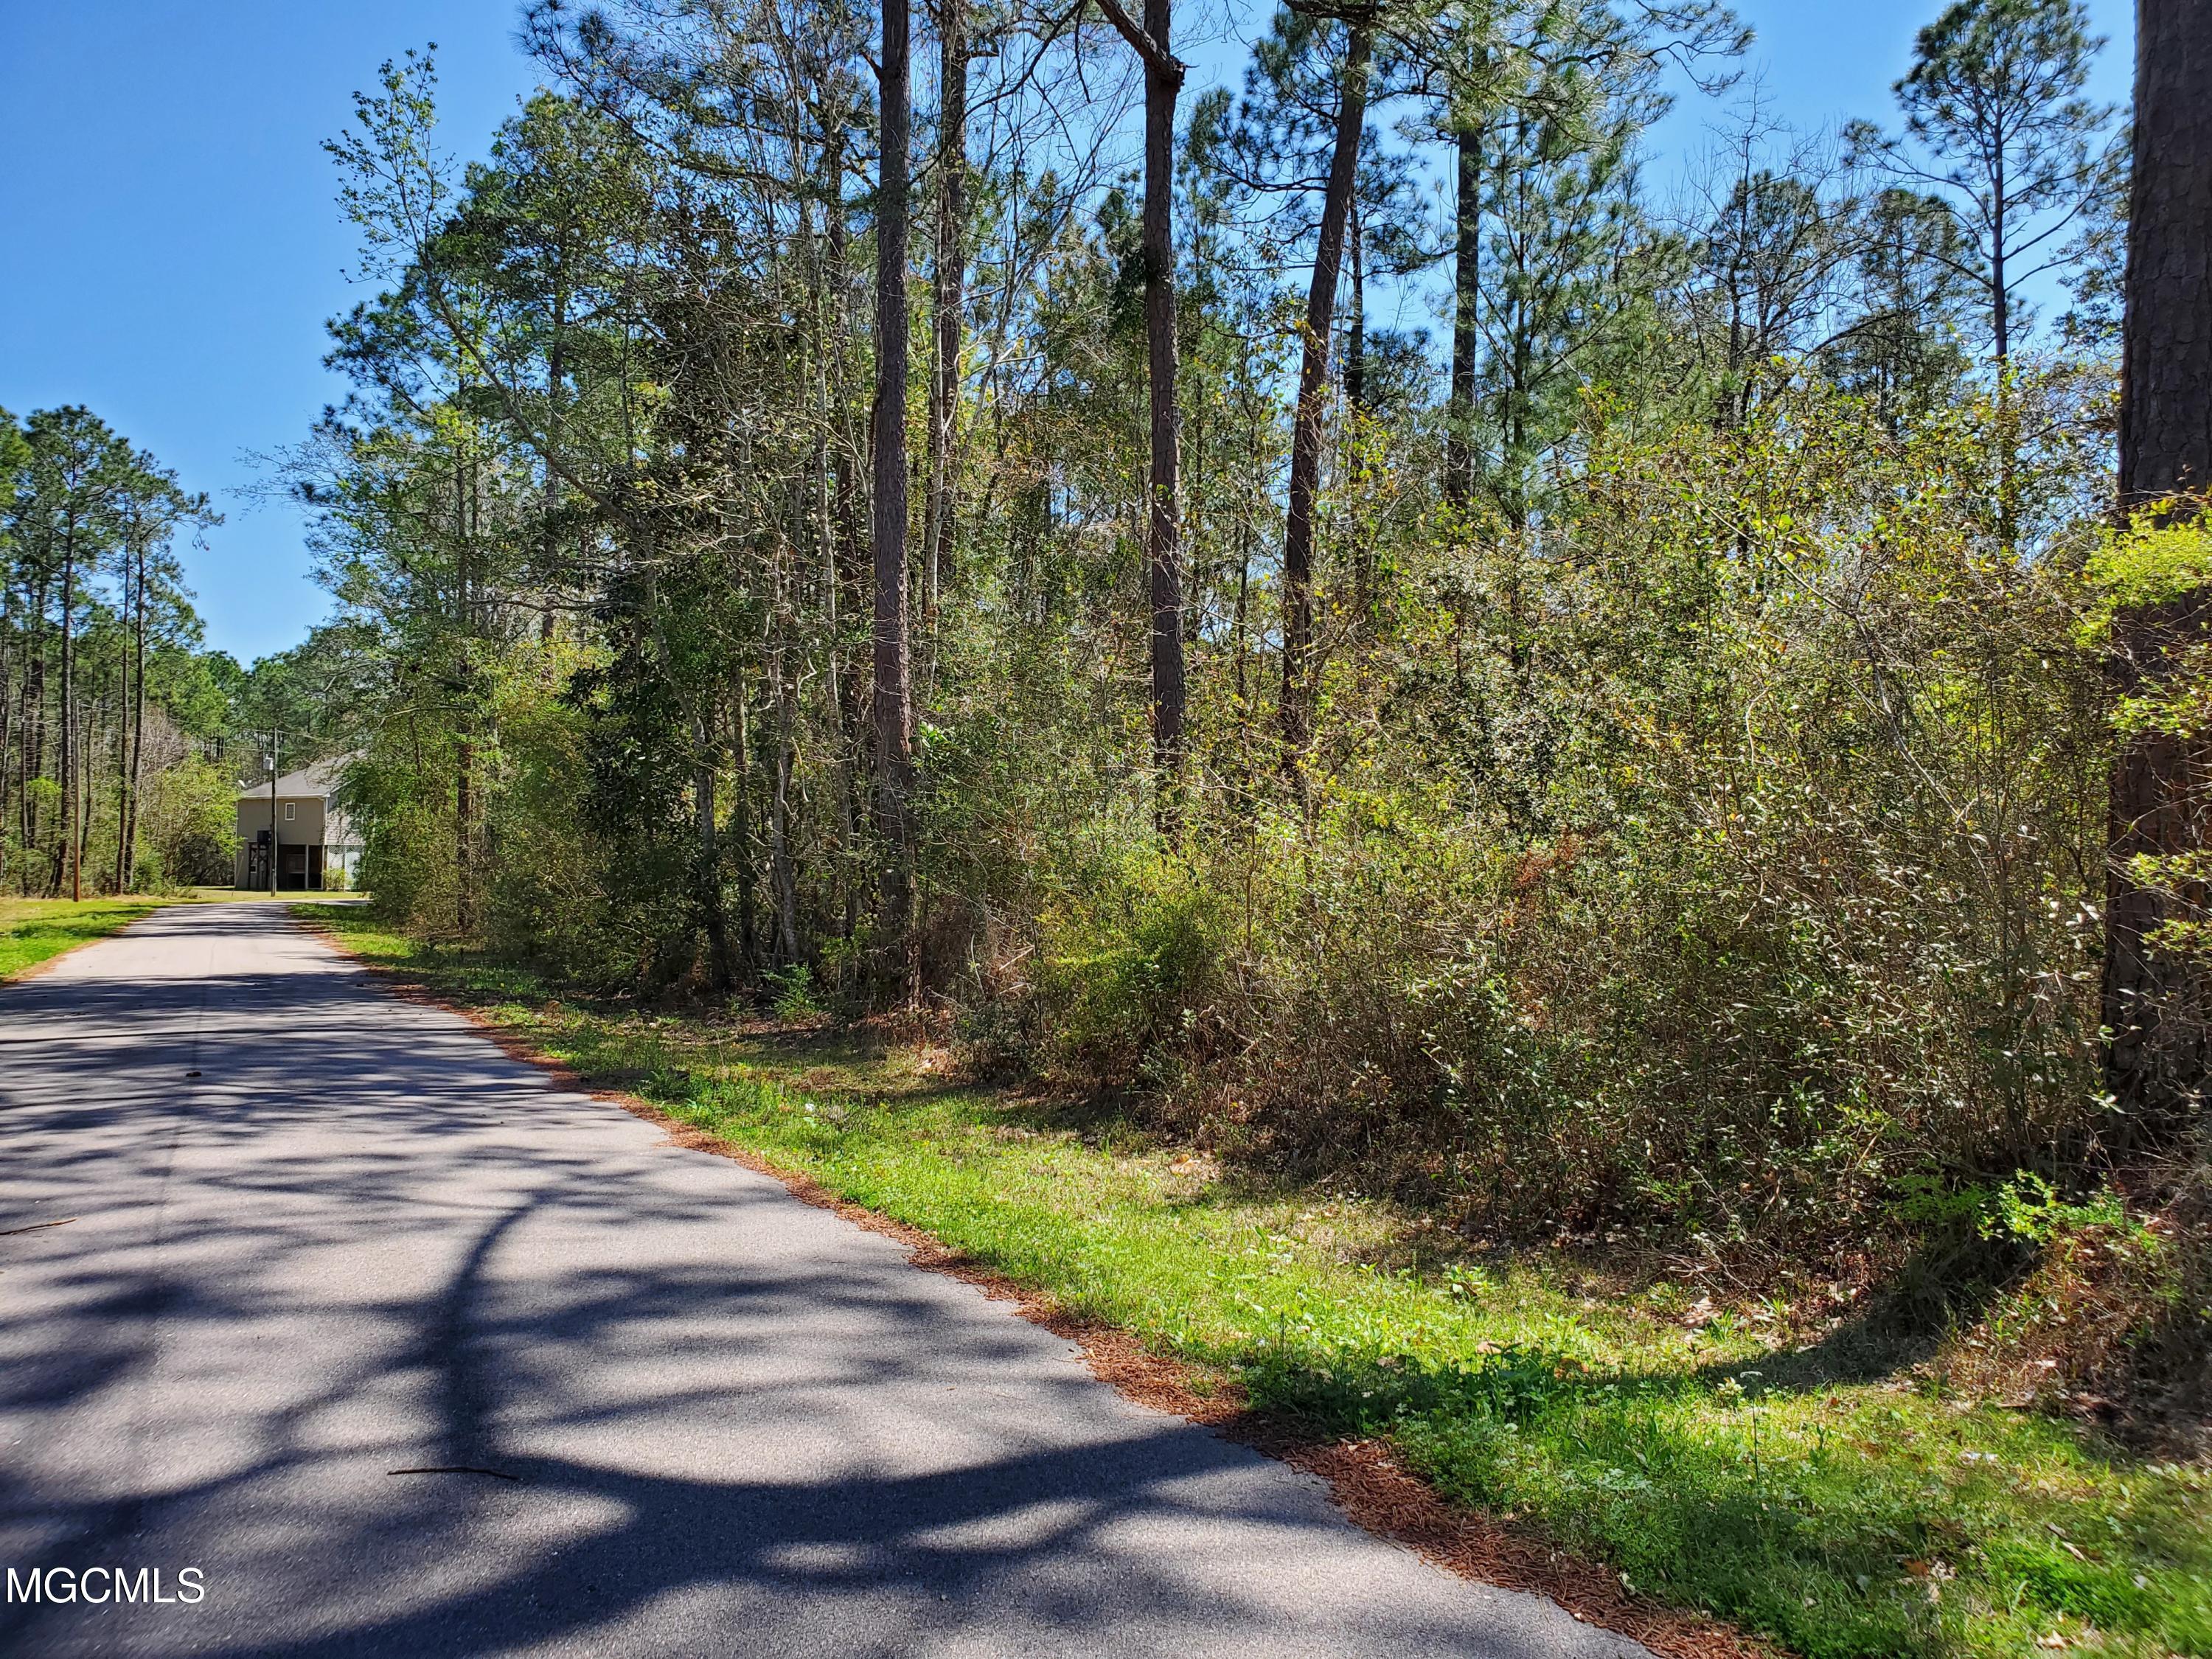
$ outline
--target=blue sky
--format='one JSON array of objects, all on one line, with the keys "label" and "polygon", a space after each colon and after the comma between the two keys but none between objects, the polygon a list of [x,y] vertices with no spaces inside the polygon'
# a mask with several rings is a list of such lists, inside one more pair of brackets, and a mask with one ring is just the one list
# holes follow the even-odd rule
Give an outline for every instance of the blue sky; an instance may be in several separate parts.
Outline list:
[{"label": "blue sky", "polygon": [[[538,78],[515,46],[514,0],[0,0],[0,405],[17,413],[63,403],[84,403],[179,472],[187,487],[211,491],[229,519],[189,561],[212,644],[246,659],[294,644],[325,611],[292,512],[244,498],[258,471],[250,457],[296,440],[344,387],[320,368],[324,320],[359,298],[344,276],[353,252],[319,142],[337,131],[383,59],[436,40],[448,143],[474,152]],[[1738,9],[1760,35],[1751,61],[1777,113],[1804,127],[1855,114],[1888,118],[1890,84],[1905,67],[1912,32],[1938,10],[1938,0],[1740,0]],[[2089,0],[2098,27],[2111,38],[2096,91],[2114,101],[2126,95],[2132,14],[2130,0]],[[1261,12],[1239,3],[1225,40],[1195,52],[1204,73],[1242,74],[1233,36],[1255,32]],[[1711,108],[1693,99],[1659,133],[1655,175],[1668,167],[1666,151],[1695,147]]]}]

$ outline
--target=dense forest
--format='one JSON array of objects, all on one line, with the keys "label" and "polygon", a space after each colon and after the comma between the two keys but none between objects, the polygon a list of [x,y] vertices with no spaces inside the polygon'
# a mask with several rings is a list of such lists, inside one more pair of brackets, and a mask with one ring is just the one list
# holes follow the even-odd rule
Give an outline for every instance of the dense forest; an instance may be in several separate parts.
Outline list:
[{"label": "dense forest", "polygon": [[233,876],[238,724],[251,705],[256,679],[225,654],[205,650],[177,544],[221,522],[206,495],[186,493],[173,474],[82,406],[36,411],[21,422],[0,410],[0,893],[60,896],[165,891],[187,883],[229,882]]},{"label": "dense forest", "polygon": [[[319,686],[316,744],[346,752],[376,902],[418,936],[513,952],[601,994],[899,1016],[951,1034],[974,1057],[1099,1091],[1249,1165],[1360,1184],[1506,1237],[1615,1233],[1839,1263],[1987,1243],[2019,1214],[2185,1218],[2200,1188],[2203,661],[2192,604],[2209,558],[2185,513],[2114,514],[2130,125],[2084,94],[2099,42],[2075,0],[1961,0],[1919,33],[1893,106],[1830,134],[1787,131],[1741,77],[1747,33],[1711,0],[1301,0],[1251,18],[1242,92],[1187,96],[1172,2],[787,3],[538,3],[522,24],[546,83],[470,166],[449,159],[428,55],[391,64],[331,148],[373,296],[331,326],[354,393],[284,459],[337,608],[288,670]],[[52,885],[55,823],[115,771],[117,716],[58,714],[89,758],[20,818]],[[81,707],[121,709],[130,596],[82,622]],[[1647,134],[1678,98],[1705,103],[1713,138],[1677,185],[1654,185]],[[2126,1319],[2201,1328],[2203,1292],[2166,1282]],[[2131,505],[2192,486],[2172,459],[2145,463]]]}]

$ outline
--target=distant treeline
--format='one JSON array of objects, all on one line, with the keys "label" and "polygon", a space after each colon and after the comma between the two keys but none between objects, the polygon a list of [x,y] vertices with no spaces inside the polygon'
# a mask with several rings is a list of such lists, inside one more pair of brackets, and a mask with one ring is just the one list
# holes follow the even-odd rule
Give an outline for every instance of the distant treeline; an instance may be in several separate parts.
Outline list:
[{"label": "distant treeline", "polygon": [[222,758],[247,678],[228,657],[201,649],[201,626],[185,586],[178,544],[220,522],[205,495],[187,493],[172,473],[82,407],[38,410],[22,422],[0,410],[0,892],[60,896],[161,890],[177,884],[231,878],[234,781]]}]

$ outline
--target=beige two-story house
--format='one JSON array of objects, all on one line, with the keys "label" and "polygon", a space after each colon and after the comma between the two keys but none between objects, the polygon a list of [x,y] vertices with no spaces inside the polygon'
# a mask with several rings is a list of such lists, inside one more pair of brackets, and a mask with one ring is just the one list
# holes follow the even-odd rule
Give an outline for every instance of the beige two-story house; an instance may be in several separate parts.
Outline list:
[{"label": "beige two-story house", "polygon": [[266,890],[270,884],[270,858],[275,857],[278,890],[320,890],[327,885],[351,885],[357,874],[360,849],[346,816],[334,798],[344,763],[342,759],[317,763],[277,778],[272,788],[268,783],[242,787],[237,799],[237,885],[246,890]]}]

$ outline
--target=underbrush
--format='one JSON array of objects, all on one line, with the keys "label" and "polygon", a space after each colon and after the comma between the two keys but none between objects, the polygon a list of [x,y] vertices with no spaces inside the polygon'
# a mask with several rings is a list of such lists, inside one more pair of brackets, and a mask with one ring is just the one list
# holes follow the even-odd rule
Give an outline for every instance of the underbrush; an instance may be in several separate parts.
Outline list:
[{"label": "underbrush", "polygon": [[[927,889],[969,941],[941,988],[973,1043],[1084,1091],[1128,1091],[1162,1128],[1286,1179],[1342,1182],[1449,1217],[1468,1232],[1539,1242],[1559,1232],[1805,1261],[1833,1273],[1872,1254],[1899,1268],[1923,1233],[1900,1206],[1989,1191],[2027,1170],[2081,1201],[2154,1125],[2122,1123],[2100,1101],[2099,974],[2112,699],[2082,625],[2103,600],[2094,520],[2058,513],[2031,560],[1992,535],[1975,473],[1987,434],[1970,417],[1890,432],[1861,407],[1807,392],[1808,403],[1722,441],[1651,444],[1600,422],[1585,471],[1536,529],[1413,518],[1389,542],[1396,608],[1344,628],[1322,672],[1312,743],[1286,755],[1262,708],[1210,701],[1192,714],[1193,787],[1173,837],[1135,788],[1059,787],[983,744],[933,751]],[[2039,457],[2037,489],[2057,489],[2071,461]]]},{"label": "underbrush", "polygon": [[1498,1513],[1607,1562],[1639,1591],[1723,1614],[1809,1656],[2019,1655],[2074,1647],[2124,1655],[2212,1654],[2212,1480],[2199,1466],[2132,1455],[2090,1421],[2021,1408],[2000,1388],[1982,1394],[1963,1356],[1994,1342],[2091,1249],[2109,1255],[2116,1212],[2020,1182],[1977,1212],[2014,1235],[1984,1242],[2022,1253],[2030,1270],[1948,1336],[1890,1329],[1882,1299],[1803,1273],[1756,1297],[1731,1288],[1725,1259],[1670,1260],[1618,1243],[1480,1249],[1417,1207],[1258,1175],[1122,1114],[975,1084],[946,1048],[900,1045],[863,1030],[785,1028],[555,1000],[524,970],[416,951],[365,915],[315,914],[355,949],[462,1001],[596,1082],[622,1088],[851,1200],[921,1228],[978,1261],[1329,1434],[1384,1436],[1448,1497]]},{"label": "underbrush", "polygon": [[1953,1333],[1938,1359],[1943,1373],[1963,1389],[2021,1405],[2096,1416],[2130,1438],[2156,1447],[2204,1451],[2212,1441],[2212,1379],[2206,1375],[2212,1344],[2212,1231],[2206,1224],[2200,1173],[2183,1172],[2159,1184],[2169,1195],[2163,1206],[2147,1212],[2109,1188],[2087,1204],[2067,1203],[2039,1177],[2023,1176],[2002,1192],[1996,1213],[1986,1224],[2027,1248],[2027,1260],[1970,1329]]}]

